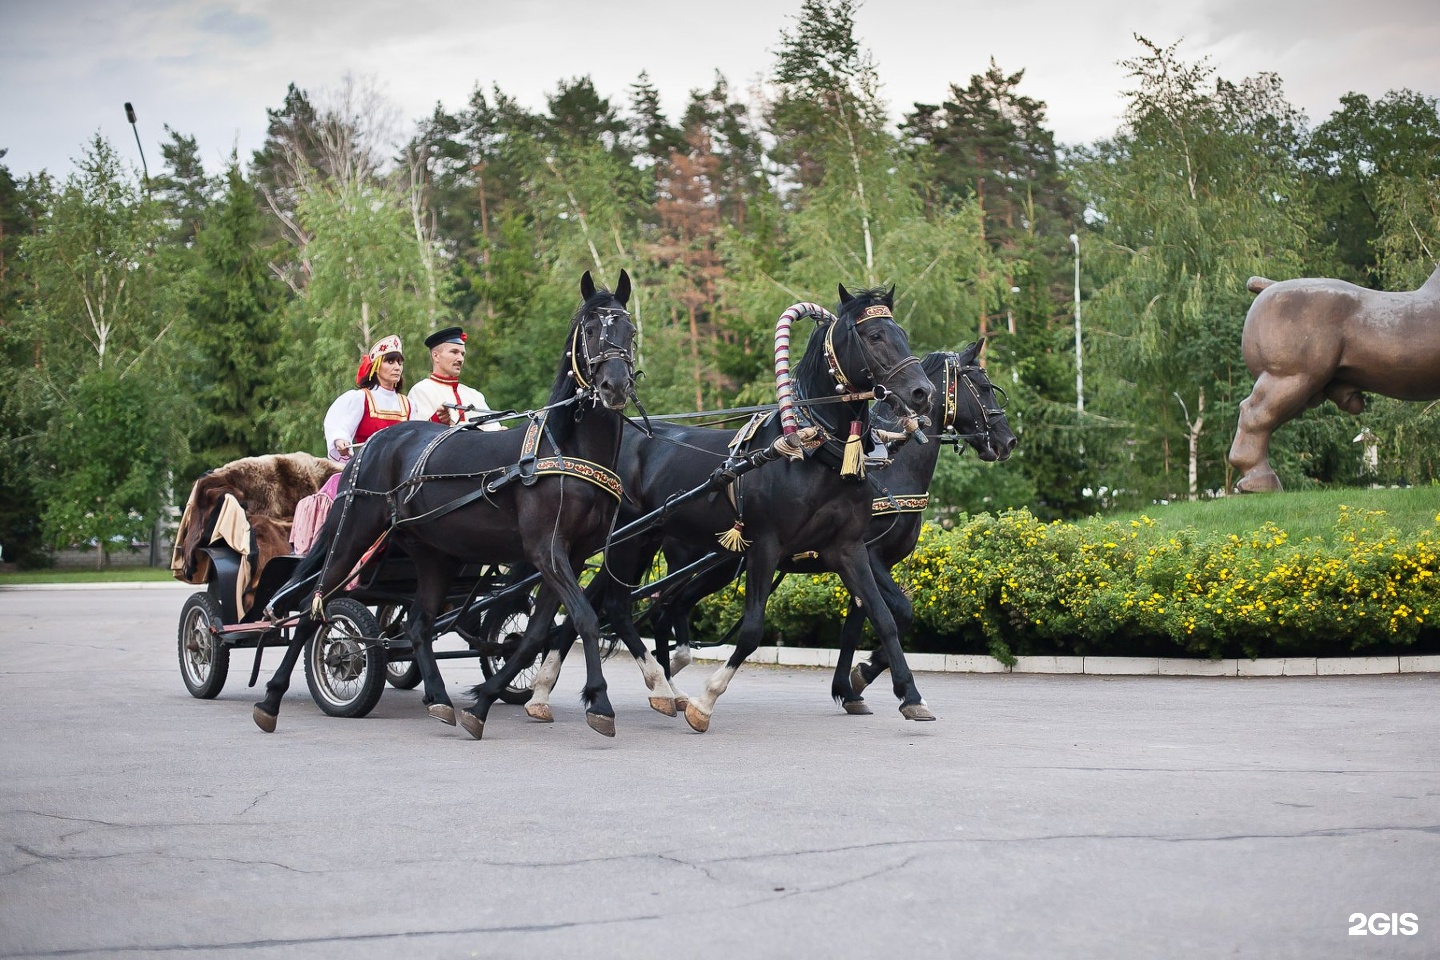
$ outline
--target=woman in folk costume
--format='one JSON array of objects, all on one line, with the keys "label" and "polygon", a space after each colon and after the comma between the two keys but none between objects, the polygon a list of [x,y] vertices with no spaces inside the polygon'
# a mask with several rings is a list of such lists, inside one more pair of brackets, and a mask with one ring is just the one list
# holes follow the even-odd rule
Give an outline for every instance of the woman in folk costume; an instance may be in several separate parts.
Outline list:
[{"label": "woman in folk costume", "polygon": [[[428,419],[447,426],[477,420],[491,409],[482,393],[458,381],[466,356],[466,335],[459,326],[441,329],[426,338],[425,343],[431,350],[432,374],[414,386],[409,395],[416,419]],[[501,423],[491,422],[481,426],[485,430],[504,429]],[[465,406],[475,408],[469,412],[456,408]]]},{"label": "woman in folk costume", "polygon": [[379,341],[361,361],[356,376],[357,389],[346,392],[334,401],[325,416],[324,431],[330,459],[343,462],[351,458],[354,446],[363,443],[377,431],[411,419],[411,403],[402,393],[404,361],[400,337],[390,336]]}]

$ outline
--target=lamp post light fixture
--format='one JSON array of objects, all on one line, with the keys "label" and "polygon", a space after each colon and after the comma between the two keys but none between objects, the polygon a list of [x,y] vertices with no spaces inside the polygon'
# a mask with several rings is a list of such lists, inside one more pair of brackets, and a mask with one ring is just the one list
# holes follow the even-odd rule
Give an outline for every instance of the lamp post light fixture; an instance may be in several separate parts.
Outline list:
[{"label": "lamp post light fixture", "polygon": [[138,135],[137,118],[132,103],[128,101],[124,103],[124,108],[127,120],[132,127],[132,131],[134,134],[142,163],[142,169],[144,173],[145,180],[148,190],[148,166],[146,162],[142,144]]}]

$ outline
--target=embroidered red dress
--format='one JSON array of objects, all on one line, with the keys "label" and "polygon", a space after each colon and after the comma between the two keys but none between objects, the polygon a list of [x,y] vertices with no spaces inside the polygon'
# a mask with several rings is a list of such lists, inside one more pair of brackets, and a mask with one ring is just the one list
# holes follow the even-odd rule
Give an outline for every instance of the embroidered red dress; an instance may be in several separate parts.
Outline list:
[{"label": "embroidered red dress", "polygon": [[401,410],[387,410],[377,408],[374,397],[371,390],[364,390],[365,407],[359,425],[355,431],[353,444],[363,443],[380,430],[408,420],[410,416],[410,403],[407,397],[399,395]]}]

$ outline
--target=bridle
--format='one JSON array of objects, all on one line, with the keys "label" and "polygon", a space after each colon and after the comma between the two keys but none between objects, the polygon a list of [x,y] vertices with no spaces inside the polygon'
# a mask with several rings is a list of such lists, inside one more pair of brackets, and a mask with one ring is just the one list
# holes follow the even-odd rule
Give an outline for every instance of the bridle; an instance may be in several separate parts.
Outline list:
[{"label": "bridle", "polygon": [[[890,309],[881,303],[864,309],[853,325],[857,333],[856,343],[866,365],[864,371],[871,381],[876,400],[884,400],[889,393],[883,383],[894,382],[892,378],[907,366],[921,363],[915,355],[908,355],[889,368],[876,372],[874,359],[859,332],[861,325],[871,319],[879,317],[893,318]],[[836,393],[857,393],[855,382],[844,370],[834,345],[834,334],[841,321],[837,319],[829,323],[823,342],[823,352],[830,374],[836,381]]]},{"label": "bridle", "polygon": [[[1008,393],[988,378],[983,366],[977,363],[961,364],[958,355],[952,352],[945,356],[944,414],[942,419],[940,441],[954,446],[958,454],[963,453],[964,442],[980,440],[993,449],[992,436],[994,432],[993,423],[1004,416],[1004,405],[1008,403]],[[960,434],[955,431],[958,414],[959,388],[963,382],[981,415],[981,433]],[[997,396],[1004,399],[998,406],[985,404],[973,378],[978,375],[982,384],[990,388],[992,397]]]},{"label": "bridle", "polygon": [[[571,361],[571,374],[581,390],[593,390],[592,381],[601,365],[611,360],[623,360],[627,370],[627,394],[632,393],[635,377],[633,343],[635,328],[628,311],[620,307],[600,307],[590,312],[600,320],[599,353],[592,355],[589,350],[587,339],[581,336],[584,325],[583,319],[575,324],[569,354]],[[612,330],[619,327],[622,322],[629,335],[630,347],[623,346],[612,338]]]}]

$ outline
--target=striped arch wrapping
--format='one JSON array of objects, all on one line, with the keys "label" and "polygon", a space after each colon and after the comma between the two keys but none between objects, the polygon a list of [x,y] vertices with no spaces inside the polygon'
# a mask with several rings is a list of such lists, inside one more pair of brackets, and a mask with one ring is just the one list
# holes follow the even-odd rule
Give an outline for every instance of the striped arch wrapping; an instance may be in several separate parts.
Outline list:
[{"label": "striped arch wrapping", "polygon": [[787,309],[777,321],[775,332],[775,362],[777,397],[783,433],[788,436],[798,430],[798,422],[795,412],[793,381],[790,372],[790,359],[789,354],[791,325],[798,319],[808,316],[830,323],[837,322],[837,318],[823,307],[811,302],[799,302]]}]

